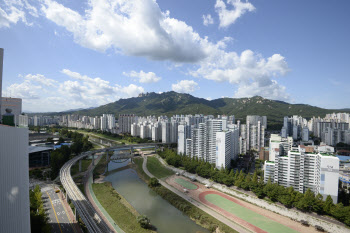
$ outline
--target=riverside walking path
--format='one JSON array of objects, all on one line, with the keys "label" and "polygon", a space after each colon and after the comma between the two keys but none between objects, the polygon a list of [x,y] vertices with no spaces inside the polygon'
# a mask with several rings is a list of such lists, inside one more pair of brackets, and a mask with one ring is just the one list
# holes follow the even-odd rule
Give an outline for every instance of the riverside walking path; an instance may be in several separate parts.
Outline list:
[{"label": "riverside walking path", "polygon": [[[218,213],[207,207],[201,203],[195,200],[171,186],[165,182],[159,179],[159,183],[171,191],[184,199],[197,207],[215,218],[233,229],[241,233],[244,233],[253,232],[245,228],[221,215]],[[152,178],[155,176],[149,172],[147,168],[147,156],[146,156],[142,154],[143,160],[142,168],[147,175]]]}]

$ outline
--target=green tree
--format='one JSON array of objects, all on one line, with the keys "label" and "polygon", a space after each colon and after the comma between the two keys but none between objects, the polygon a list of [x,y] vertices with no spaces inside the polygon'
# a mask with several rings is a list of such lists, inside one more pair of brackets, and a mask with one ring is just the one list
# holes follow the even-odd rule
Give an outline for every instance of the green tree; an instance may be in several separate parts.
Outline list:
[{"label": "green tree", "polygon": [[160,185],[158,179],[153,177],[153,178],[150,179],[148,185],[150,187],[156,187]]},{"label": "green tree", "polygon": [[332,199],[330,195],[328,195],[325,201],[323,206],[323,210],[326,214],[331,215],[331,212],[334,206],[333,200]]},{"label": "green tree", "polygon": [[50,138],[47,138],[46,142],[50,143],[54,143],[54,141],[52,137],[48,137]]},{"label": "green tree", "polygon": [[299,201],[296,206],[299,209],[305,211],[311,211],[313,206],[314,206],[315,198],[314,193],[308,188],[304,195],[305,196],[301,199]]},{"label": "green tree", "polygon": [[148,217],[144,215],[141,215],[137,217],[137,220],[138,222],[142,228],[149,229],[151,227],[151,223],[149,218]]}]

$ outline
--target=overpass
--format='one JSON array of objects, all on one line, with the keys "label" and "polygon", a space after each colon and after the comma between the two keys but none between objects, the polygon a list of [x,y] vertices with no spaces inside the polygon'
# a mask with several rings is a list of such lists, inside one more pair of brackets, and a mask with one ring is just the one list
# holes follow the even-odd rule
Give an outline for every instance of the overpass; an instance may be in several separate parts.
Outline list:
[{"label": "overpass", "polygon": [[[99,153],[114,151],[127,150],[131,150],[132,154],[128,157],[133,156],[133,152],[134,148],[142,148],[146,147],[150,148],[154,147],[156,149],[160,143],[151,143],[145,144],[122,145],[110,148],[105,148],[92,151],[84,152],[80,155],[75,157],[64,164],[60,171],[60,180],[65,190],[66,190],[67,198],[70,198],[77,211],[78,216],[79,215],[86,226],[89,232],[94,233],[110,233],[115,232],[114,229],[110,229],[107,224],[107,223],[103,221],[91,204],[83,194],[72,179],[70,170],[73,165],[80,160],[86,157],[90,156],[94,156],[94,154]],[[121,157],[116,156],[115,159],[123,159],[127,158],[123,155],[119,156]]]}]

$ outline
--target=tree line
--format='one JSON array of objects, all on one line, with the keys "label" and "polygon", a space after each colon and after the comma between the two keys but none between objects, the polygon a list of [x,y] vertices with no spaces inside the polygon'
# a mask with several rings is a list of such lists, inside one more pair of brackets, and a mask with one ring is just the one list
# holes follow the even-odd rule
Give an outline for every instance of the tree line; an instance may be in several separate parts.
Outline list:
[{"label": "tree line", "polygon": [[258,176],[258,172],[256,171],[252,174],[243,172],[243,170],[227,169],[217,169],[214,164],[211,164],[202,160],[183,155],[178,155],[174,150],[164,149],[163,151],[159,150],[158,153],[168,164],[178,168],[182,168],[188,172],[196,174],[200,176],[228,186],[235,186],[240,189],[253,192],[260,199],[268,198],[271,202],[279,202],[289,209],[294,207],[304,212],[314,212],[321,215],[329,215],[349,226],[350,226],[350,213],[349,198],[343,198],[337,205],[333,204],[332,198],[328,195],[324,202],[321,194],[316,195],[309,189],[303,194],[293,189],[293,187],[285,187],[271,182],[270,178],[266,184],[264,184],[263,176]]},{"label": "tree line", "polygon": [[71,147],[63,145],[60,148],[55,150],[51,152],[50,164],[51,168],[51,179],[55,179],[58,175],[61,168],[66,162],[74,156],[79,154],[85,151],[87,151],[93,148],[92,142],[88,141],[89,136],[84,136],[84,135],[80,133],[70,131],[66,129],[62,129],[59,131],[61,136],[64,136],[72,139],[72,143]]},{"label": "tree line", "polygon": [[40,188],[37,184],[34,189],[29,191],[30,203],[30,216],[31,228],[31,232],[46,233],[47,233],[51,232],[50,225],[49,227],[47,214],[45,211],[42,195]]},{"label": "tree line", "polygon": [[115,138],[117,140],[125,140],[131,143],[145,143],[154,142],[150,140],[145,138],[146,139],[143,139],[138,136],[135,137],[130,135],[131,134],[120,134],[112,133],[108,131],[104,131],[97,129],[87,129],[83,128],[85,129],[79,129],[87,132],[91,132],[104,135]]}]

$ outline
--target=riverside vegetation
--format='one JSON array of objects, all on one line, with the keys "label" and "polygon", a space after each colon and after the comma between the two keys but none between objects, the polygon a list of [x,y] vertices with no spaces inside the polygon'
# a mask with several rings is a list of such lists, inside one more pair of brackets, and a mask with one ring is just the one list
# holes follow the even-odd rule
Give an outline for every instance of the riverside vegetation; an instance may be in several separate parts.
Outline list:
[{"label": "riverside vegetation", "polygon": [[190,173],[194,173],[204,178],[210,179],[218,183],[224,184],[228,186],[235,186],[240,189],[251,191],[259,198],[266,198],[273,202],[279,202],[289,209],[294,207],[304,212],[314,212],[318,214],[331,216],[350,227],[350,215],[349,196],[344,194],[342,199],[340,199],[338,204],[334,205],[331,197],[329,195],[324,202],[321,194],[315,195],[309,188],[304,194],[294,190],[293,187],[286,188],[270,181],[269,179],[266,185],[263,180],[263,176],[259,177],[257,171],[252,174],[247,174],[242,171],[236,171],[233,169],[217,169],[214,164],[186,156],[179,155],[174,151],[170,149],[164,149],[164,151],[158,151],[158,153],[168,164],[178,168],[181,168]]},{"label": "riverside vegetation", "polygon": [[[136,165],[136,170],[141,178],[147,183],[151,189],[155,191],[158,195],[188,216],[199,225],[207,229],[212,232],[216,232],[218,228],[220,233],[228,233],[237,232],[232,229],[218,220],[203,211],[185,200],[176,194],[172,192],[160,184],[156,178],[151,178],[145,174],[142,168],[143,158],[135,158],[134,161]],[[157,164],[161,167],[161,163]]]}]

